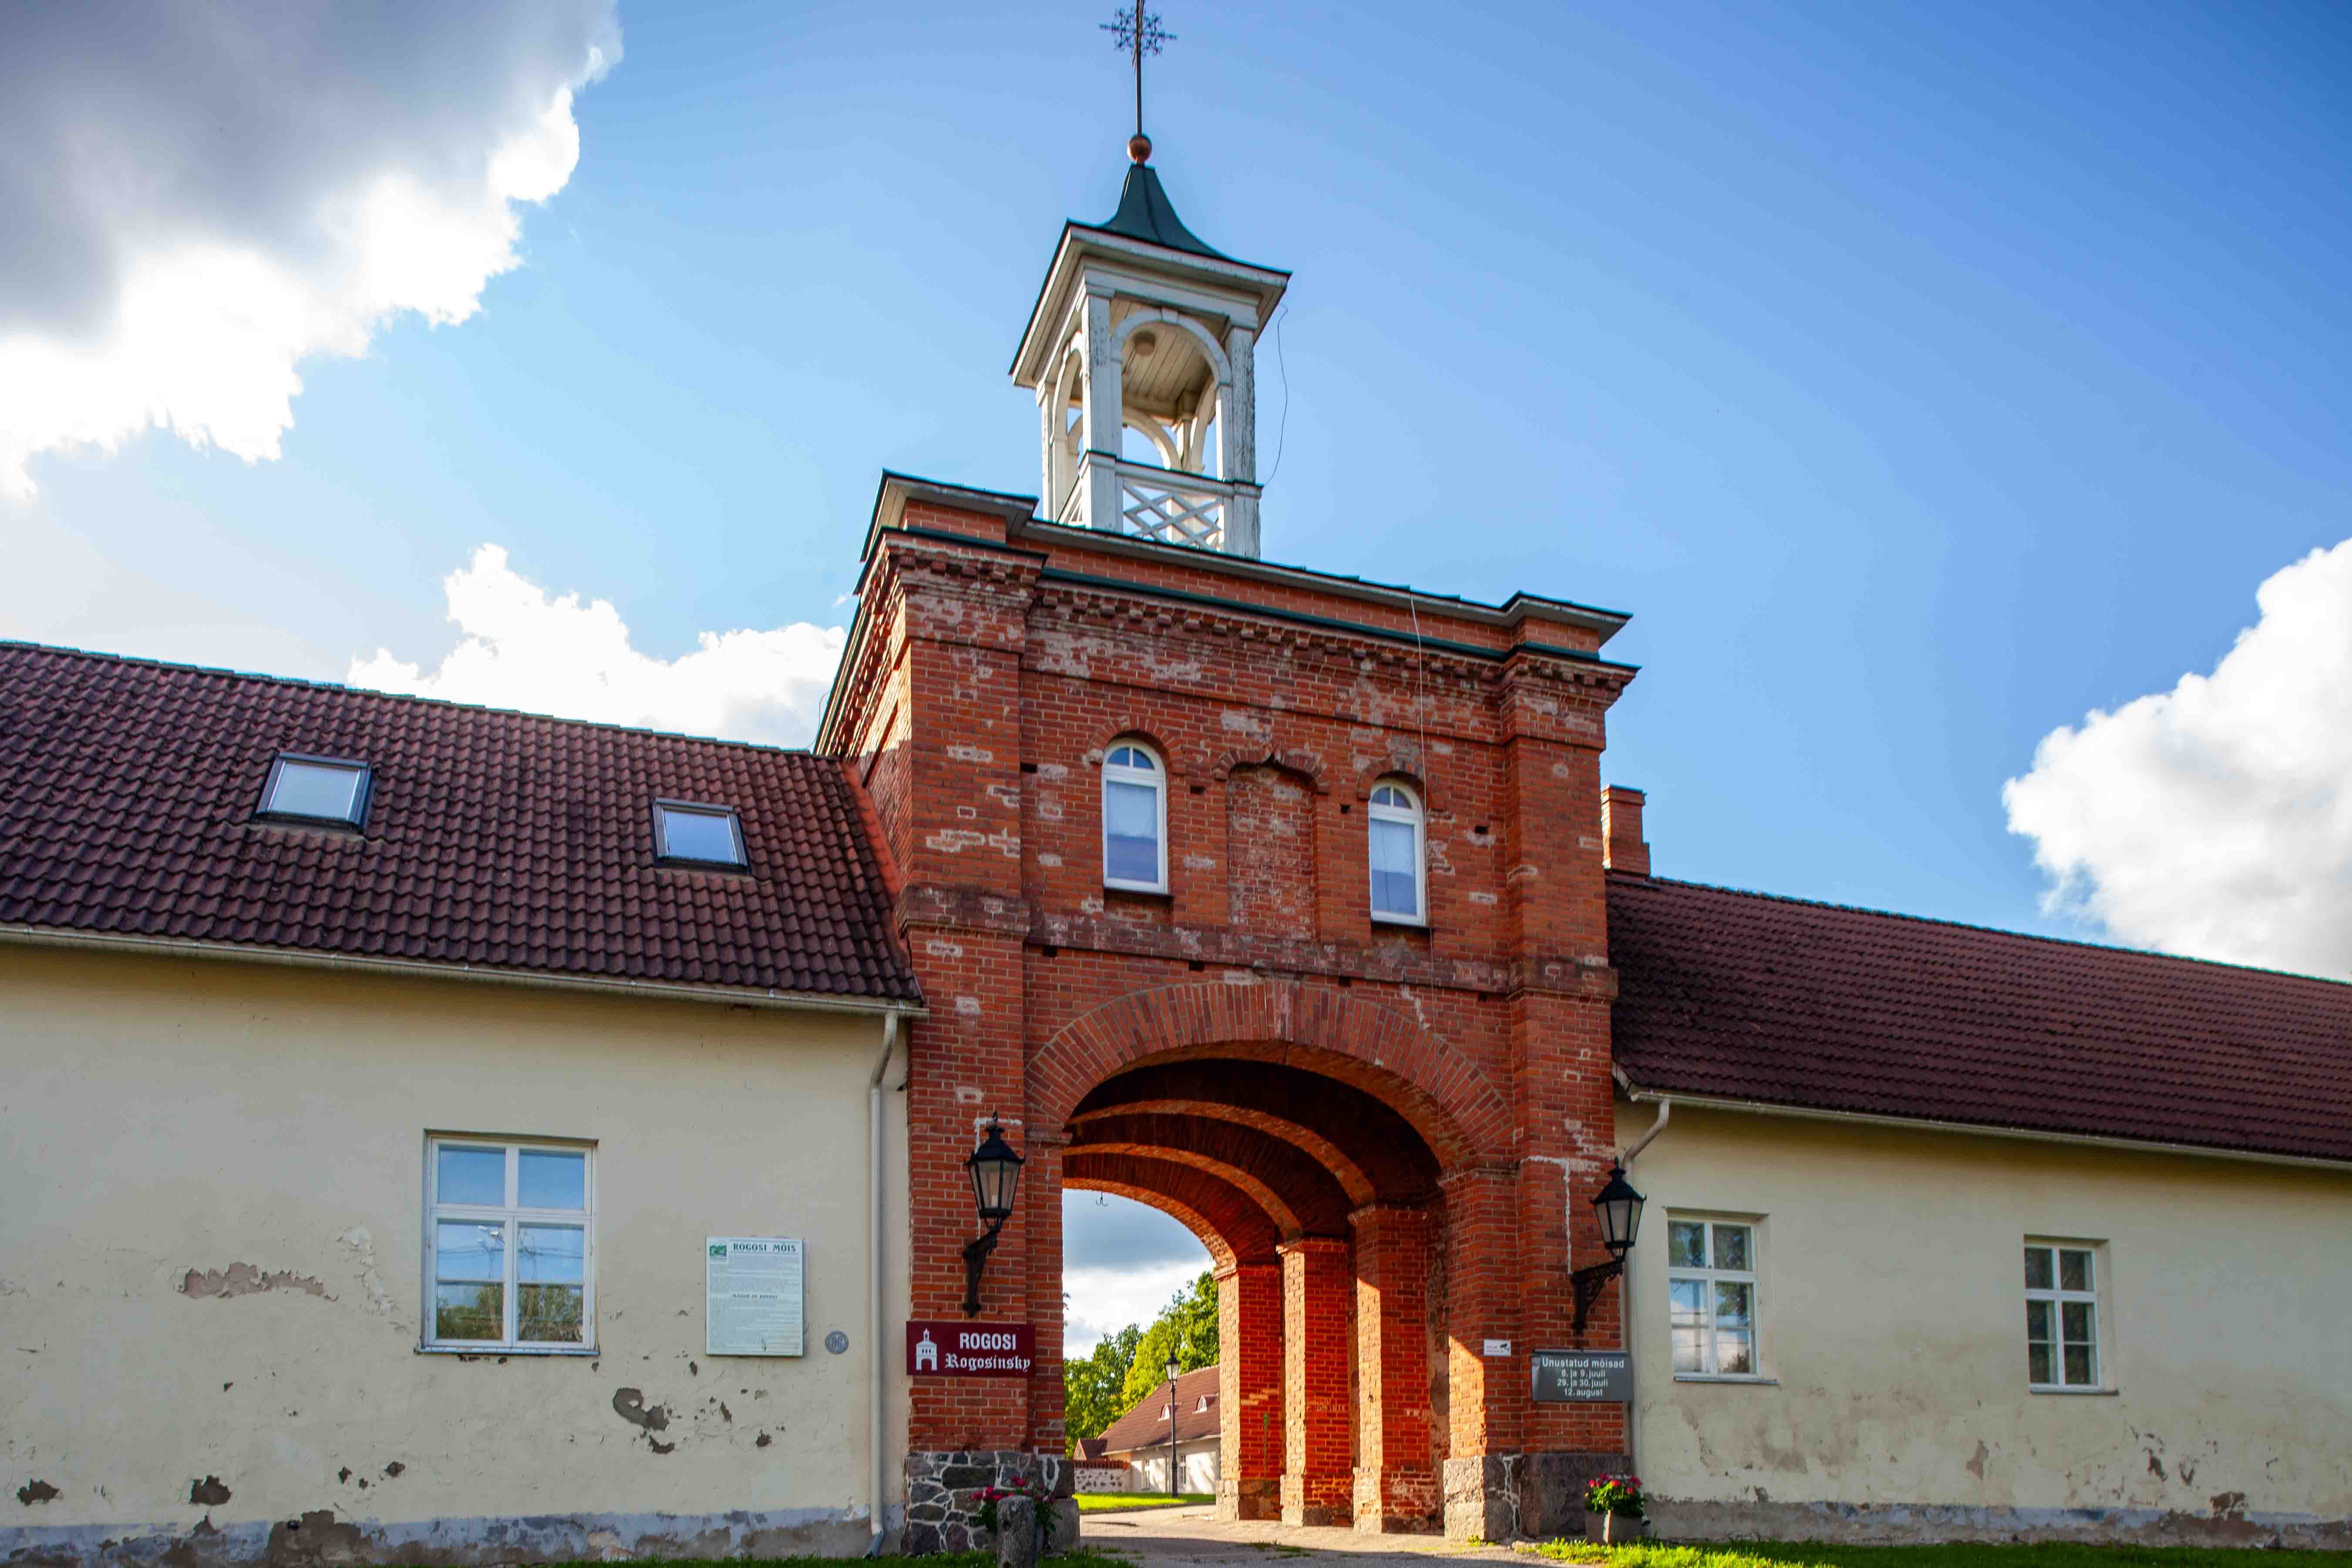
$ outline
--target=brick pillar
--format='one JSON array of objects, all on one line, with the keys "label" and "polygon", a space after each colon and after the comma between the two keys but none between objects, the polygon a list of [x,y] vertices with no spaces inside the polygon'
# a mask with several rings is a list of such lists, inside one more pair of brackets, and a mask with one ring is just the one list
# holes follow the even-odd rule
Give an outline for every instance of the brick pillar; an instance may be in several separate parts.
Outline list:
[{"label": "brick pillar", "polygon": [[[1518,1342],[1519,1309],[1528,1273],[1517,1250],[1517,1191],[1511,1170],[1475,1166],[1444,1177],[1450,1445],[1444,1469],[1444,1526],[1448,1538],[1509,1542],[1517,1532],[1517,1486],[1522,1416],[1527,1406],[1524,1346]],[[1484,1353],[1488,1340],[1510,1342],[1510,1355],[1491,1357]]]},{"label": "brick pillar", "polygon": [[1352,1458],[1350,1404],[1352,1281],[1349,1243],[1335,1238],[1304,1237],[1280,1245],[1284,1316],[1286,1462],[1281,1485],[1281,1517],[1286,1525],[1344,1524],[1349,1517]]},{"label": "brick pillar", "polygon": [[1276,1260],[1229,1264],[1217,1275],[1220,1342],[1221,1454],[1215,1517],[1228,1521],[1277,1518],[1280,1514],[1286,1443],[1283,1266]]},{"label": "brick pillar", "polygon": [[1431,1215],[1420,1209],[1376,1205],[1350,1215],[1354,1229],[1358,1388],[1353,1511],[1355,1528],[1360,1532],[1422,1531],[1433,1528],[1441,1512],[1436,1473],[1433,1468],[1427,1309]]}]

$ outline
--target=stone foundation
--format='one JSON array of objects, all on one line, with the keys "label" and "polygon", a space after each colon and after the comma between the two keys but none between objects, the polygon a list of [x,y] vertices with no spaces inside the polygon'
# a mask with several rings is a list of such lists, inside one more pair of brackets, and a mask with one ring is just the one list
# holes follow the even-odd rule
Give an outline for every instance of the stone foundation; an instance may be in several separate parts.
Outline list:
[{"label": "stone foundation", "polygon": [[980,1522],[982,1489],[1020,1485],[1043,1478],[1054,1496],[1045,1556],[1070,1551],[1077,1542],[1078,1515],[1073,1496],[1075,1468],[1065,1457],[1002,1449],[964,1451],[919,1451],[908,1454],[905,1468],[907,1490],[906,1523],[899,1550],[910,1554],[994,1549],[993,1534]]},{"label": "stone foundation", "polygon": [[1518,1535],[1518,1456],[1486,1456],[1445,1459],[1442,1474],[1444,1532],[1448,1539],[1457,1541],[1476,1539],[1497,1543],[1509,1542]]},{"label": "stone foundation", "polygon": [[352,1519],[338,1509],[319,1509],[289,1520],[214,1523],[208,1517],[194,1524],[137,1523],[0,1527],[0,1562],[42,1568],[327,1568],[331,1565],[434,1563],[457,1568],[620,1559],[705,1558],[861,1557],[872,1539],[868,1510],[813,1508],[700,1514],[596,1513],[443,1518],[402,1521]]},{"label": "stone foundation", "polygon": [[1630,1457],[1618,1453],[1539,1453],[1523,1456],[1518,1462],[1518,1526],[1522,1534],[1535,1539],[1579,1538],[1586,1528],[1585,1494],[1590,1482],[1602,1475],[1632,1473]]},{"label": "stone foundation", "polygon": [[1799,1540],[1878,1544],[1976,1542],[2000,1543],[2051,1541],[2147,1545],[2352,1550],[2352,1519],[2221,1509],[2208,1514],[2128,1508],[2039,1509],[1927,1504],[1750,1501],[1696,1501],[1654,1499],[1649,1504],[1652,1537],[1663,1541]]},{"label": "stone foundation", "polygon": [[1280,1485],[1278,1477],[1240,1478],[1221,1474],[1216,1495],[1215,1518],[1225,1522],[1279,1519],[1281,1512]]}]

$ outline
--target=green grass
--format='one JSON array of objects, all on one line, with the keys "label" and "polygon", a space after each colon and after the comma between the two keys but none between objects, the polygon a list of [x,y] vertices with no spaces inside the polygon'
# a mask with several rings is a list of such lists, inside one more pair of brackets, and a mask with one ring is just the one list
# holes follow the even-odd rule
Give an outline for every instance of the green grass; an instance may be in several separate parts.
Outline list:
[{"label": "green grass", "polygon": [[[2249,1560],[2243,1550],[2184,1547],[2105,1546],[2070,1543],[2016,1545],[1964,1543],[1908,1546],[1868,1546],[1818,1543],[1742,1542],[1736,1545],[1676,1545],[1640,1543],[1607,1548],[1578,1541],[1555,1541],[1529,1549],[1539,1555],[1568,1563],[1606,1564],[1608,1568],[1776,1568],[1792,1564],[1809,1568],[2246,1568]],[[2352,1552],[2297,1552],[2288,1560],[2300,1568],[2352,1568]]]},{"label": "green grass", "polygon": [[1167,1508],[1190,1504],[1205,1504],[1213,1500],[1212,1494],[1185,1494],[1173,1498],[1161,1494],[1114,1492],[1079,1492],[1075,1495],[1081,1514]]}]

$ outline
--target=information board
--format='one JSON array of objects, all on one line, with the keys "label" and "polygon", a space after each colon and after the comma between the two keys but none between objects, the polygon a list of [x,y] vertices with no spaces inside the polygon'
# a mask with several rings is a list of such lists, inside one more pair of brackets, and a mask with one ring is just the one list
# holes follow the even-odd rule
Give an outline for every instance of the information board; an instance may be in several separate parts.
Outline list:
[{"label": "information board", "polygon": [[799,1238],[711,1237],[706,1244],[706,1352],[712,1356],[799,1356],[804,1353],[804,1242]]},{"label": "information board", "polygon": [[1027,1376],[1034,1366],[1034,1328],[1029,1323],[996,1323],[953,1321],[909,1321],[907,1325],[907,1371],[914,1376],[955,1377]]},{"label": "information board", "polygon": [[1534,1401],[1546,1403],[1576,1402],[1630,1403],[1633,1397],[1633,1375],[1631,1353],[1623,1351],[1553,1350],[1530,1352]]}]

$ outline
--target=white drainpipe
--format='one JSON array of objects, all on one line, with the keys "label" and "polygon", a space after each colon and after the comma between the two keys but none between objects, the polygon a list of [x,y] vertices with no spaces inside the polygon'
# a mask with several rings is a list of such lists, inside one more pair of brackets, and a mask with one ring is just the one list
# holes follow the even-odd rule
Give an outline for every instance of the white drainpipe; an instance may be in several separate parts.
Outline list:
[{"label": "white drainpipe", "polygon": [[[1616,1163],[1629,1168],[1636,1156],[1667,1128],[1675,1103],[1669,1099],[1660,1099],[1657,1115],[1650,1128],[1638,1139],[1620,1152]],[[1634,1310],[1632,1271],[1630,1267],[1620,1278],[1623,1330],[1628,1353],[1633,1352],[1639,1323]],[[1627,1409],[1627,1460],[1629,1468],[1636,1477],[1641,1473],[1638,1460],[1640,1397],[1643,1390],[1636,1359],[1636,1400]]]},{"label": "white drainpipe", "polygon": [[886,1317],[886,1251],[883,1239],[886,1144],[883,1083],[898,1043],[901,1015],[895,1011],[884,1014],[881,1047],[869,1078],[868,1276],[870,1298],[868,1419],[870,1463],[871,1532],[867,1556],[882,1554],[887,1483],[885,1384],[887,1342]]}]

